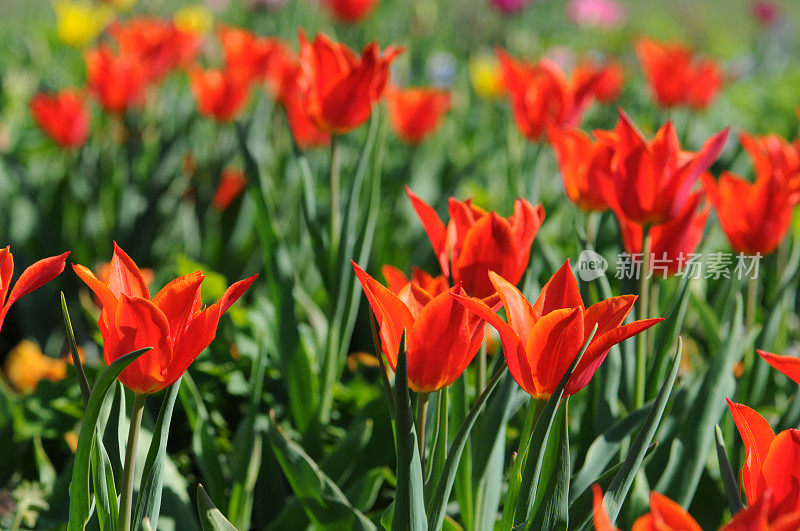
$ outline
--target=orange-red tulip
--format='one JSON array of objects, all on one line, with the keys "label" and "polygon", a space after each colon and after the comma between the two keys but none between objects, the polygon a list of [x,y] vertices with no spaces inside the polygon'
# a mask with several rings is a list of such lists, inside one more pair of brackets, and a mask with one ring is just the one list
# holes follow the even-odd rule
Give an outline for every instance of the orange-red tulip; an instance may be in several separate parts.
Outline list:
[{"label": "orange-red tulip", "polygon": [[597,73],[589,80],[583,81],[575,91],[559,66],[548,59],[543,59],[535,64],[529,64],[516,60],[503,49],[497,48],[496,53],[500,63],[505,87],[509,95],[515,121],[519,129],[529,140],[538,141],[549,126],[562,127],[577,125],[586,106],[593,94],[593,84],[598,78]]},{"label": "orange-red tulip", "polygon": [[224,211],[242,192],[246,188],[247,180],[240,168],[228,167],[223,170],[221,174],[218,186],[212,200],[212,205],[219,211]]},{"label": "orange-red tulip", "polygon": [[137,58],[122,54],[116,55],[107,47],[103,45],[89,52],[84,56],[87,68],[87,81],[88,85],[106,111],[117,113],[125,113],[130,107],[142,104],[146,82],[146,73],[144,64]]},{"label": "orange-red tulip", "polygon": [[748,503],[754,505],[769,492],[772,496],[768,510],[769,520],[773,521],[782,516],[800,511],[800,430],[791,429],[782,431],[776,436],[767,421],[751,408],[728,400],[730,410],[745,447],[746,453],[746,460],[742,470],[742,481]]},{"label": "orange-red tulip", "polygon": [[194,33],[177,29],[172,21],[147,16],[133,18],[123,23],[114,23],[109,29],[111,36],[117,41],[121,55],[127,57],[136,62],[145,70],[145,76],[148,82],[158,81],[175,68],[189,65],[199,52],[202,44],[200,37]]},{"label": "orange-red tulip", "polygon": [[776,134],[769,134],[761,136],[753,136],[743,131],[738,134],[742,146],[752,162],[757,179],[769,175],[774,175],[788,184],[791,190],[793,202],[800,201],[800,140],[790,142]]},{"label": "orange-red tulip", "polygon": [[205,308],[201,299],[200,290],[204,275],[198,272],[182,276],[168,283],[151,299],[148,287],[139,269],[130,257],[115,244],[108,281],[102,282],[88,268],[75,264],[72,268],[101,301],[102,309],[98,325],[103,338],[105,362],[109,364],[128,352],[151,346],[152,350],[141,356],[122,372],[118,380],[137,393],[153,393],[172,385],[187,369],[194,360],[215,338],[219,319],[256,279],[257,274],[231,285],[219,301]]},{"label": "orange-red tulip", "polygon": [[241,81],[232,75],[230,71],[217,69],[207,70],[194,69],[190,72],[191,86],[196,100],[199,113],[212,118],[220,122],[228,122],[235,118],[243,109],[248,100],[249,92],[249,84]]},{"label": "orange-red tulip", "polygon": [[797,531],[800,527],[800,512],[796,512],[779,515],[770,518],[769,509],[773,499],[772,491],[767,490],[764,495],[755,502],[737,513],[720,531]]},{"label": "orange-red tulip", "polygon": [[387,99],[390,123],[397,136],[410,144],[418,144],[437,128],[443,116],[450,107],[450,95],[448,91],[435,88],[418,88],[402,89],[391,87],[387,90]]},{"label": "orange-red tulip", "polygon": [[[638,518],[633,524],[632,531],[701,531],[702,529],[693,517],[677,503],[665,496],[654,491],[650,492],[650,512]],[[593,504],[594,510],[593,517],[596,531],[618,531],[611,523],[602,502],[602,491],[596,483],[593,487]]]},{"label": "orange-red tulip", "polygon": [[[697,191],[678,214],[668,222],[651,227],[649,233],[651,240],[651,256],[650,263],[654,275],[672,275],[679,271],[686,265],[690,255],[694,252],[702,239],[709,212],[708,208],[698,209],[701,199],[701,194]],[[643,252],[643,229],[641,225],[629,220],[623,214],[616,212],[617,218],[620,224],[624,246],[627,252],[633,255]]]},{"label": "orange-red tulip", "polygon": [[588,384],[612,346],[649,328],[664,319],[656,318],[636,321],[622,325],[637,298],[634,294],[614,297],[596,303],[585,310],[576,280],[567,261],[547,282],[535,303],[531,305],[514,285],[492,271],[489,278],[500,297],[508,319],[506,324],[492,309],[478,299],[455,295],[453,296],[499,331],[509,370],[518,384],[535,399],[546,399],[551,396],[567,369],[590,335],[594,326],[598,325],[597,331],[567,384],[564,392],[566,396],[575,394]]},{"label": "orange-red tulip", "polygon": [[14,271],[14,260],[9,245],[0,250],[0,330],[11,306],[24,296],[39,288],[56,277],[63,271],[69,251],[60,255],[42,259],[36,262],[24,270],[9,292]]},{"label": "orange-red tulip", "polygon": [[734,249],[741,253],[768,255],[775,250],[787,234],[791,223],[795,201],[790,184],[776,175],[764,175],[751,182],[731,172],[723,172],[718,182],[707,176],[702,177],[708,199],[715,209],[721,225]]},{"label": "orange-red tulip", "polygon": [[452,283],[460,283],[469,296],[484,298],[495,292],[487,274],[491,269],[513,283],[519,282],[528,265],[532,243],[544,219],[544,209],[542,205],[534,206],[524,199],[516,199],[514,213],[507,219],[494,212],[489,213],[471,204],[471,200],[461,201],[451,198],[448,202],[450,220],[446,226],[432,207],[406,188],[406,192],[430,240],[443,274],[452,279]]},{"label": "orange-red tulip", "polygon": [[386,281],[388,289],[393,293],[398,294],[408,283],[413,283],[428,293],[432,296],[436,296],[447,291],[450,287],[447,279],[443,274],[435,277],[416,267],[412,267],[412,274],[410,279],[401,271],[395,267],[390,265],[385,265],[380,269]]},{"label": "orange-red tulip", "polygon": [[549,138],[557,158],[567,197],[584,211],[603,211],[609,208],[604,196],[604,189],[609,186],[614,150],[613,145],[603,139],[593,140],[588,134],[576,128],[562,130],[551,126],[549,130]]},{"label": "orange-red tulip", "polygon": [[[396,294],[380,284],[353,262],[354,269],[379,325],[382,349],[391,368],[395,370],[402,335],[405,329],[409,387],[417,392],[432,392],[450,385],[460,376],[475,356],[483,340],[484,322],[452,298],[451,294],[464,294],[459,285],[435,296],[414,283],[408,283]],[[497,295],[484,299],[482,304],[493,305],[497,304]]]},{"label": "orange-red tulip", "polygon": [[299,148],[304,149],[329,145],[331,138],[329,132],[320,128],[314,120],[309,116],[307,107],[300,83],[300,66],[296,60],[290,59],[284,65],[277,101],[281,104],[286,113],[291,132],[295,142]]},{"label": "orange-red tulip", "polygon": [[227,26],[221,26],[217,33],[224,52],[226,68],[234,78],[244,83],[249,83],[255,81],[267,84],[272,93],[277,95],[280,88],[285,63],[291,59],[291,52],[285,44],[278,39],[270,37],[261,38],[249,31],[243,29]]},{"label": "orange-red tulip", "polygon": [[390,63],[403,50],[390,45],[382,54],[375,42],[365,46],[360,58],[344,44],[332,41],[321,33],[310,44],[301,31],[300,36],[300,63],[301,79],[298,83],[303,90],[308,115],[322,128],[333,133],[344,134],[364,123],[371,115],[372,107],[382,96],[387,83]]},{"label": "orange-red tulip", "polygon": [[336,19],[343,22],[353,24],[361,21],[369,15],[379,2],[379,0],[323,0],[323,2]]},{"label": "orange-red tulip", "polygon": [[715,161],[725,144],[728,133],[726,129],[709,138],[697,153],[681,150],[672,122],[667,122],[650,141],[646,140],[626,114],[620,109],[617,127],[613,134],[605,136],[616,141],[616,149],[612,185],[605,196],[612,208],[623,213],[627,218],[641,225],[658,225],[669,221],[681,211],[692,196],[692,190],[697,180]]},{"label": "orange-red tulip", "polygon": [[636,45],[636,51],[645,73],[651,89],[659,105],[669,107],[685,105],[698,109],[705,109],[714,101],[723,83],[723,73],[714,61],[695,59],[688,48],[680,44],[670,43],[659,43],[646,38],[638,41]]},{"label": "orange-red tulip", "polygon": [[56,142],[63,148],[73,148],[82,146],[88,137],[90,121],[90,113],[83,96],[78,91],[66,89],[54,94],[48,94],[40,93],[35,95],[30,102],[30,110],[38,125]]},{"label": "orange-red tulip", "polygon": [[624,75],[621,63],[612,61],[602,64],[589,60],[584,60],[574,71],[572,75],[572,82],[573,90],[580,92],[588,89],[597,100],[603,103],[610,103],[618,98],[622,90],[624,82]]}]

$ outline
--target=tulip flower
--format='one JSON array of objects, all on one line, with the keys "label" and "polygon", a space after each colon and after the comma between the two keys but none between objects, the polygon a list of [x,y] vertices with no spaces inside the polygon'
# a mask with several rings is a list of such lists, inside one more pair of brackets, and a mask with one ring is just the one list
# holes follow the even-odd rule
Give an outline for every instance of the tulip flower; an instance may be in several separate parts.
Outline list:
[{"label": "tulip flower", "polygon": [[785,514],[770,516],[769,509],[774,497],[771,491],[767,490],[762,497],[752,504],[735,514],[733,517],[720,531],[750,531],[754,530],[763,531],[795,531],[800,528],[800,512],[792,512]]},{"label": "tulip flower", "polygon": [[227,26],[221,26],[217,33],[224,50],[226,70],[230,72],[233,77],[244,83],[249,83],[254,81],[266,83],[273,94],[277,95],[280,89],[284,69],[287,61],[291,61],[291,53],[287,46],[276,38],[260,38],[251,32],[246,30]]},{"label": "tulip flower", "polygon": [[139,269],[131,258],[115,244],[108,281],[102,282],[88,268],[75,264],[72,268],[101,302],[102,309],[98,324],[103,338],[105,362],[110,364],[123,355],[141,348],[152,347],[150,351],[138,358],[120,374],[119,379],[125,386],[142,395],[157,392],[168,387],[178,380],[198,355],[213,341],[220,318],[256,279],[257,274],[235,283],[227,289],[219,301],[203,309],[200,290],[204,275],[198,272],[182,276],[170,282],[151,299],[148,287]]},{"label": "tulip flower", "polygon": [[588,339],[596,324],[597,330],[563,392],[568,396],[575,394],[587,385],[612,346],[645,330],[664,319],[659,318],[645,319],[622,325],[638,297],[630,295],[609,298],[584,309],[577,283],[567,260],[545,285],[535,303],[531,305],[514,285],[494,272],[489,273],[490,280],[499,295],[508,317],[508,324],[484,303],[477,299],[457,294],[452,295],[468,308],[498,330],[503,346],[503,352],[510,371],[515,380],[528,394],[537,399],[546,400],[551,396],[567,369]]},{"label": "tulip flower", "polygon": [[10,246],[0,249],[0,330],[11,306],[24,296],[39,288],[59,275],[64,269],[69,252],[59,255],[39,260],[24,270],[10,291],[11,281],[14,271],[14,261]]},{"label": "tulip flower", "polygon": [[191,85],[196,100],[199,113],[205,116],[210,117],[220,122],[228,122],[235,118],[243,109],[247,102],[249,94],[249,85],[235,78],[229,71],[216,69],[208,70],[192,69],[190,73]]},{"label": "tulip flower", "polygon": [[591,95],[599,101],[603,103],[608,103],[612,102],[618,98],[623,87],[624,81],[624,74],[621,64],[611,61],[604,64],[598,64],[591,60],[583,60],[573,72],[572,77],[572,82],[573,90],[577,92],[587,87],[591,91]]},{"label": "tulip flower", "polygon": [[280,87],[277,98],[278,103],[282,105],[286,113],[291,132],[295,142],[300,149],[305,149],[330,145],[331,137],[329,132],[320,128],[317,124],[309,115],[300,84],[300,65],[295,61],[291,59],[284,64],[281,76]]},{"label": "tulip flower", "polygon": [[176,29],[183,32],[196,35],[201,35],[210,31],[214,24],[213,15],[206,5],[198,4],[181,7],[171,18]]},{"label": "tulip flower", "polygon": [[406,187],[406,192],[430,240],[443,274],[456,284],[460,283],[469,296],[485,298],[495,292],[487,274],[491,269],[513,283],[519,282],[528,265],[532,243],[544,219],[544,209],[542,205],[533,206],[523,198],[516,199],[514,213],[508,218],[504,218],[493,212],[489,213],[473,205],[470,200],[462,201],[451,198],[448,203],[450,219],[446,227],[433,208]]},{"label": "tulip flower", "polygon": [[494,56],[477,55],[469,60],[469,67],[470,81],[474,91],[480,97],[487,100],[494,100],[499,98],[504,94],[503,77],[499,62]]},{"label": "tulip flower", "polygon": [[[702,239],[709,212],[708,208],[698,209],[702,195],[698,192],[694,194],[679,213],[667,223],[650,227],[649,236],[651,240],[649,266],[650,271],[642,273],[649,274],[651,270],[653,274],[661,273],[665,276],[672,275],[681,271],[690,256],[696,249]],[[629,220],[622,213],[616,213],[621,229],[624,246],[627,252],[633,255],[643,253],[644,239],[643,227]]]},{"label": "tulip flower", "polygon": [[146,75],[143,64],[137,59],[124,55],[115,55],[107,46],[102,46],[90,51],[84,56],[87,68],[87,84],[106,111],[123,114],[131,107],[141,104],[144,98],[144,92],[146,81]]},{"label": "tulip flower", "polygon": [[345,23],[352,24],[358,23],[368,16],[378,4],[380,0],[323,0],[323,3],[337,20]]},{"label": "tulip flower", "polygon": [[576,128],[565,130],[552,127],[548,130],[550,142],[556,155],[567,197],[581,209],[588,212],[608,210],[608,204],[605,199],[604,189],[610,185],[612,162],[615,147],[602,139],[593,141],[589,135]]},{"label": "tulip flower", "polygon": [[56,142],[63,148],[74,148],[81,147],[86,141],[88,137],[90,121],[90,113],[82,95],[77,90],[63,90],[54,94],[39,93],[33,97],[30,103],[30,110],[38,125]]},{"label": "tulip flower", "polygon": [[382,96],[387,83],[390,63],[403,49],[391,46],[381,53],[376,43],[371,43],[364,48],[360,58],[344,44],[332,41],[321,33],[310,44],[301,31],[300,36],[300,79],[297,84],[302,88],[308,114],[323,130],[338,134],[344,134],[364,123],[371,116],[372,107]]},{"label": "tulip flower", "polygon": [[[577,125],[586,106],[592,95],[592,84],[583,84],[577,90],[573,88],[561,69],[557,64],[545,58],[533,65],[518,61],[502,49],[498,48],[496,52],[503,74],[504,85],[509,95],[515,122],[522,133],[531,141],[538,141],[549,126],[562,127]],[[590,82],[597,81],[597,75]]]},{"label": "tulip flower", "polygon": [[[484,331],[483,320],[470,312],[450,295],[465,293],[458,285],[437,295],[427,292],[416,283],[408,283],[396,294],[379,283],[353,262],[355,272],[379,325],[382,349],[391,368],[395,371],[402,334],[406,331],[406,346],[409,387],[416,392],[429,393],[450,385],[460,376],[475,356],[482,342]],[[488,306],[497,304],[497,296],[493,295],[480,302]]]},{"label": "tulip flower", "polygon": [[8,380],[17,392],[29,393],[35,390],[41,380],[58,381],[66,378],[67,358],[58,359],[47,356],[41,351],[40,347],[30,340],[23,340],[10,351],[4,363],[3,370]]},{"label": "tulip flower", "polygon": [[636,52],[644,70],[649,84],[658,104],[663,107],[686,106],[701,110],[707,108],[716,98],[723,83],[723,74],[715,61],[695,59],[688,48],[680,44],[672,43],[660,43],[644,37],[636,43]]},{"label": "tulip flower", "polygon": [[775,250],[787,234],[791,223],[796,196],[785,181],[776,176],[770,175],[761,176],[753,183],[731,172],[723,172],[718,182],[709,177],[704,177],[703,182],[708,199],[715,209],[723,230],[726,234],[734,250],[742,253],[768,255]]},{"label": "tulip flower", "polygon": [[696,181],[715,161],[727,141],[728,129],[724,130],[709,138],[697,153],[682,151],[672,122],[667,122],[650,141],[646,140],[621,108],[618,123],[614,134],[604,136],[616,142],[613,180],[606,193],[606,199],[614,210],[621,212],[628,219],[642,225],[657,225],[665,223],[677,215],[692,197],[692,189]]},{"label": "tulip flower", "polygon": [[400,89],[391,86],[387,92],[387,98],[390,123],[396,135],[403,140],[410,144],[418,144],[436,129],[444,115],[450,107],[450,95],[448,91],[434,88],[422,88]]},{"label": "tulip flower", "polygon": [[242,192],[246,188],[247,180],[241,169],[230,167],[224,169],[221,174],[218,186],[212,200],[212,206],[220,212],[225,210]]},{"label": "tulip flower", "polygon": [[56,0],[54,6],[56,17],[56,28],[59,39],[66,45],[80,48],[94,42],[112,18],[113,14],[109,8],[84,0]]},{"label": "tulip flower", "polygon": [[[638,518],[634,523],[632,529],[634,531],[701,531],[702,529],[693,517],[677,503],[665,496],[654,491],[650,492],[650,512]],[[593,484],[593,518],[595,529],[599,531],[618,531],[611,523],[603,504],[603,495],[599,485]]]},{"label": "tulip flower", "polygon": [[780,516],[800,512],[800,434],[800,430],[790,429],[782,431],[776,436],[767,421],[752,409],[744,405],[727,400],[729,408],[744,444],[746,452],[746,460],[742,470],[742,481],[748,503],[752,505],[756,503],[769,492],[772,497],[769,504],[768,514],[771,522]]},{"label": "tulip flower", "polygon": [[510,15],[521,11],[528,4],[530,0],[490,0],[490,5],[499,12],[505,15]]},{"label": "tulip flower", "polygon": [[393,266],[389,265],[385,265],[380,269],[387,283],[388,290],[397,295],[407,284],[412,283],[427,292],[432,296],[436,296],[447,291],[450,287],[446,277],[442,275],[434,277],[426,272],[416,267],[412,267],[412,274],[410,279],[401,271]]},{"label": "tulip flower", "polygon": [[755,0],[751,2],[751,12],[753,17],[762,25],[767,27],[775,25],[781,19],[782,13],[776,2],[769,0]]},{"label": "tulip flower", "polygon": [[753,136],[743,131],[739,133],[740,143],[752,162],[756,179],[772,174],[784,181],[788,184],[792,192],[793,201],[800,201],[800,140],[789,142],[778,134],[769,134],[761,136]]},{"label": "tulip flower", "polygon": [[627,12],[621,3],[616,0],[571,0],[566,8],[567,16],[571,22],[580,27],[591,27],[605,29],[612,29],[623,25],[627,17]]},{"label": "tulip flower", "polygon": [[115,23],[110,27],[109,32],[119,46],[120,54],[136,62],[143,71],[147,82],[158,81],[175,68],[188,66],[199,52],[202,43],[199,34],[178,29],[172,22],[152,17],[135,17],[123,23]]}]

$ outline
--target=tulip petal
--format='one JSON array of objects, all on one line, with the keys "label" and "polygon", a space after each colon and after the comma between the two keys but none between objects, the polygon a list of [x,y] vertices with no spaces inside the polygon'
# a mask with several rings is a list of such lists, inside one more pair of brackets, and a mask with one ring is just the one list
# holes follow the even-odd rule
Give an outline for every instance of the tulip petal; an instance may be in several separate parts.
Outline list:
[{"label": "tulip petal", "polygon": [[495,291],[488,277],[488,271],[492,270],[513,284],[519,281],[524,270],[520,271],[518,267],[519,253],[511,226],[507,220],[493,212],[477,220],[467,233],[457,258],[454,256],[453,280],[463,282],[465,291],[472,296],[485,298]]},{"label": "tulip petal", "polygon": [[[677,503],[663,495],[653,491],[650,495],[650,507],[654,525],[641,528],[654,530],[663,529],[668,529],[686,531],[702,531],[702,529],[693,517]],[[636,522],[632,529],[638,531]]]},{"label": "tulip petal", "polygon": [[394,266],[388,265],[381,266],[382,275],[386,281],[388,289],[395,294],[399,292],[405,285],[409,283],[409,280],[404,273]]},{"label": "tulip petal", "polygon": [[175,279],[162,288],[153,298],[153,302],[165,315],[169,323],[174,347],[183,335],[192,316],[200,311],[202,304],[200,293],[200,286],[205,276],[200,271],[185,275]]},{"label": "tulip petal", "polygon": [[14,263],[13,256],[10,250],[10,246],[0,249],[0,308],[4,305],[7,297],[14,269]]},{"label": "tulip petal", "polygon": [[522,293],[512,284],[494,272],[490,270],[489,277],[493,285],[496,289],[507,315],[508,323],[519,337],[526,338],[530,336],[537,317],[533,309]]},{"label": "tulip petal", "polygon": [[533,306],[534,313],[538,318],[557,309],[584,307],[583,303],[576,280],[570,268],[570,263],[568,259],[556,273],[552,275],[541,291],[539,296]]},{"label": "tulip petal", "polygon": [[446,276],[450,277],[448,251],[446,248],[446,243],[447,231],[446,227],[434,209],[415,194],[406,185],[405,190],[413,206],[431,243],[438,260],[442,273]]},{"label": "tulip petal", "polygon": [[618,531],[618,529],[612,525],[606,510],[603,504],[603,492],[598,484],[592,484],[593,496],[593,523],[596,531]]},{"label": "tulip petal", "polygon": [[[1,327],[7,313],[11,306],[22,297],[39,288],[56,277],[64,270],[67,257],[71,253],[67,252],[59,255],[42,259],[34,263],[24,271],[17,280],[0,312],[0,327]],[[4,262],[8,262],[13,269],[13,260],[12,256],[9,252]],[[0,265],[0,271],[2,269],[5,264]],[[2,271],[4,277],[6,272]],[[4,283],[6,278],[2,278]]]},{"label": "tulip petal", "polygon": [[148,287],[138,267],[134,262],[115,242],[113,256],[109,266],[109,276],[106,284],[113,294],[118,298],[122,293],[133,297],[139,297],[150,299],[150,295]]},{"label": "tulip petal", "polygon": [[757,352],[767,363],[793,381],[800,384],[800,358],[790,356],[773,354],[762,350],[757,350]]},{"label": "tulip petal", "polygon": [[[574,358],[579,352],[584,343],[583,312],[581,307],[570,309],[557,309],[541,317],[534,326],[525,348],[527,356],[527,365],[533,369],[533,379],[536,384],[536,392],[531,395],[538,398],[549,398],[555,389]],[[564,394],[569,396],[569,382]]]},{"label": "tulip petal", "polygon": [[773,495],[770,511],[771,515],[784,514],[797,511],[800,507],[800,430],[789,429],[781,432],[776,436],[769,447],[769,451],[762,465],[761,471],[763,486],[771,491]]},{"label": "tulip petal", "polygon": [[774,433],[766,420],[754,410],[742,404],[738,404],[726,399],[736,425],[744,444],[746,451],[746,462],[742,469],[742,481],[744,485],[745,493],[749,504],[755,503],[760,496],[759,481],[762,467],[770,451],[770,446],[775,438]]},{"label": "tulip petal", "polygon": [[584,317],[587,336],[590,332],[596,323],[598,328],[595,334],[595,340],[604,334],[621,325],[631,310],[638,297],[634,295],[623,295],[603,300],[587,308]]}]

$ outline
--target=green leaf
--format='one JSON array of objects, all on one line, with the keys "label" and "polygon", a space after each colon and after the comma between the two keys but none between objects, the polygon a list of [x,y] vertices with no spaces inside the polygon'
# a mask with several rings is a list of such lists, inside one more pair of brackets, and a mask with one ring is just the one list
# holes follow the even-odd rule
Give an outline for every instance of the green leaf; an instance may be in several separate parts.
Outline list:
[{"label": "green leaf", "polygon": [[150,520],[152,526],[157,529],[162,496],[165,462],[167,455],[167,445],[174,406],[183,379],[179,378],[168,390],[164,397],[154,430],[152,439],[143,470],[133,522],[139,522],[146,518]]},{"label": "green leaf", "polygon": [[320,466],[325,473],[339,484],[343,484],[350,476],[357,463],[354,457],[362,454],[369,444],[373,430],[373,420],[369,418],[355,419],[348,430],[346,435],[337,445],[332,452],[320,461]]},{"label": "green leaf", "polygon": [[67,338],[81,393],[85,408],[88,404],[90,393],[90,387],[80,359],[77,344],[69,315],[65,298],[63,291],[60,294],[61,307]]},{"label": "green leaf", "polygon": [[[596,324],[580,351],[575,357],[559,382],[555,390],[545,405],[535,424],[526,455],[514,517],[514,527],[527,522],[533,508],[544,463],[546,445],[558,408],[566,386],[576,367],[594,337],[597,330]],[[532,453],[530,449],[537,449],[537,454]]]},{"label": "green leaf", "polygon": [[633,443],[624,461],[622,466],[604,495],[604,504],[607,510],[611,523],[615,523],[623,502],[639,470],[660,422],[670,396],[679,369],[682,350],[682,338],[679,338],[675,356],[669,373],[658,394],[639,433]]},{"label": "green leaf", "polygon": [[567,415],[569,398],[564,400],[564,406],[559,408],[553,423],[544,451],[544,460],[539,480],[531,519],[527,524],[526,529],[566,530],[568,524],[569,516],[568,512],[570,473],[569,441]]},{"label": "green leaf", "polygon": [[365,515],[353,507],[340,489],[305,452],[301,447],[287,437],[277,424],[273,416],[269,424],[268,437],[277,460],[295,494],[302,504],[307,515],[320,526],[342,526],[339,528],[352,528],[370,530],[376,528]]},{"label": "green leaf", "polygon": [[404,333],[401,342],[396,366],[394,395],[396,408],[395,417],[396,421],[397,485],[393,523],[393,529],[404,530],[423,530],[428,529],[424,501],[424,489],[420,456],[416,440],[416,433],[414,425],[407,376],[406,338]]},{"label": "green leaf", "polygon": [[432,447],[431,454],[427,462],[427,467],[425,477],[425,493],[426,497],[425,501],[427,505],[433,492],[433,482],[442,475],[447,455],[448,429],[448,421],[447,417],[448,407],[448,388],[446,387],[437,391],[436,398],[436,407],[433,421],[434,431],[432,438]]},{"label": "green leaf", "polygon": [[511,529],[514,525],[514,519],[516,508],[516,502],[522,482],[522,469],[530,444],[529,444],[534,426],[544,406],[544,402],[531,397],[529,401],[527,412],[520,438],[519,448],[513,462],[509,476],[508,484],[501,522],[500,529]]},{"label": "green leaf", "polygon": [[619,420],[594,440],[588,449],[581,469],[572,480],[570,486],[570,500],[573,501],[589,488],[603,473],[610,462],[618,453],[622,443],[630,434],[645,418],[653,404],[649,402],[623,419]]},{"label": "green leaf", "polygon": [[152,348],[148,347],[127,354],[116,360],[101,373],[90,394],[79,436],[78,444],[74,460],[72,478],[69,489],[70,503],[68,530],[73,531],[84,529],[90,515],[91,502],[89,488],[91,451],[94,444],[97,423],[101,407],[107,393],[121,372],[139,357]]},{"label": "green leaf", "polygon": [[200,483],[197,490],[197,499],[198,513],[201,525],[202,531],[237,531],[235,527],[228,521],[214,504]]},{"label": "green leaf", "polygon": [[677,290],[671,300],[665,316],[665,321],[655,328],[655,339],[653,343],[655,347],[652,358],[646,389],[652,390],[648,398],[652,398],[655,394],[655,390],[666,372],[669,359],[668,355],[682,327],[690,299],[688,286],[692,275],[683,275]]},{"label": "green leaf", "polygon": [[715,442],[720,472],[728,500],[732,516],[743,509],[743,503],[741,497],[740,488],[727,455],[723,434],[718,424],[715,427]]},{"label": "green leaf", "polygon": [[431,529],[440,529],[445,516],[446,508],[455,479],[461,455],[466,445],[473,427],[488,399],[492,394],[499,383],[507,373],[507,366],[504,365],[493,377],[475,403],[463,423],[452,444],[447,456],[443,471],[437,484],[435,492],[428,506],[429,521],[427,526]]},{"label": "green leaf", "polygon": [[117,528],[118,510],[118,503],[113,470],[110,460],[101,439],[96,432],[91,454],[91,471],[94,490],[95,506],[97,511],[100,528],[104,530],[113,530]]}]

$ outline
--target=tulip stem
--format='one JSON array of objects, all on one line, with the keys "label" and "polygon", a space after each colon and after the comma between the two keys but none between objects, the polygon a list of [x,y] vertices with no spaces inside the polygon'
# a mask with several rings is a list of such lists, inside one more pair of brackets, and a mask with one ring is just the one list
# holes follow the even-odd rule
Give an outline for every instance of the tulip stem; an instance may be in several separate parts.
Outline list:
[{"label": "tulip stem", "polygon": [[756,275],[751,275],[748,281],[746,301],[746,327],[749,332],[755,324],[758,292],[758,285]]},{"label": "tulip stem", "polygon": [[[640,279],[638,307],[640,319],[646,319],[649,309],[650,271],[651,238],[649,232],[649,227],[645,225],[643,228],[643,240],[642,267],[639,273],[639,281]],[[636,354],[633,408],[638,409],[644,405],[646,370],[646,355],[647,341],[645,331],[641,331],[636,337]]]},{"label": "tulip stem", "polygon": [[336,257],[338,253],[338,249],[340,232],[340,207],[339,203],[340,181],[340,171],[339,150],[336,136],[332,136],[331,141],[330,194],[330,244],[331,256],[335,258],[332,262],[332,266],[335,271],[336,263]]},{"label": "tulip stem", "polygon": [[429,397],[429,393],[423,392],[419,392],[417,395],[417,410],[416,427],[421,466],[423,471],[425,470],[425,443],[427,412]]},{"label": "tulip stem", "polygon": [[485,336],[481,344],[478,355],[478,361],[476,383],[476,400],[486,387],[487,359],[487,344]]},{"label": "tulip stem", "polygon": [[119,531],[129,531],[131,528],[131,514],[136,450],[143,412],[147,395],[142,393],[135,393],[132,407],[123,474],[122,488],[120,501],[122,505],[119,512],[119,523],[118,527]]}]

